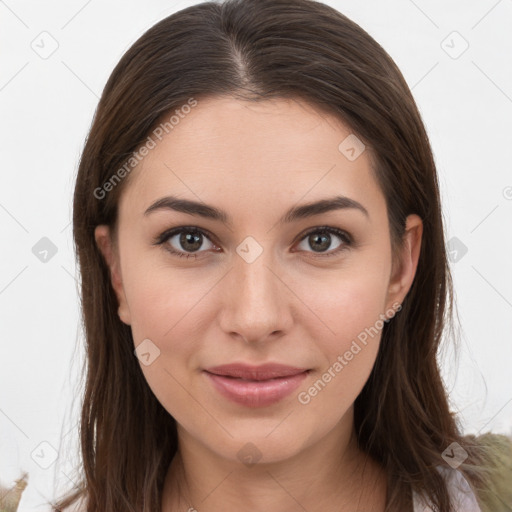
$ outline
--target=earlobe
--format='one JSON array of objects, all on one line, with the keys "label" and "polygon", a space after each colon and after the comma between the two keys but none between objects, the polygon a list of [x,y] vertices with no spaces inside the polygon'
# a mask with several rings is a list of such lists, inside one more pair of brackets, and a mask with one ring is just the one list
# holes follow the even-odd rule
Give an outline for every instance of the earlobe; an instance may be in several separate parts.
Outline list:
[{"label": "earlobe", "polygon": [[112,239],[109,226],[105,225],[98,225],[95,229],[95,240],[98,247],[104,258],[106,263],[109,268],[112,286],[116,294],[119,306],[118,309],[118,314],[120,318],[125,324],[130,325],[130,319],[129,310],[125,294],[120,267],[118,252],[115,247]]},{"label": "earlobe", "polygon": [[399,254],[399,261],[393,263],[393,273],[390,280],[388,290],[387,307],[389,307],[395,302],[402,303],[410,289],[414,280],[418,264],[422,240],[423,226],[421,218],[417,214],[412,214],[407,217],[402,249]]}]

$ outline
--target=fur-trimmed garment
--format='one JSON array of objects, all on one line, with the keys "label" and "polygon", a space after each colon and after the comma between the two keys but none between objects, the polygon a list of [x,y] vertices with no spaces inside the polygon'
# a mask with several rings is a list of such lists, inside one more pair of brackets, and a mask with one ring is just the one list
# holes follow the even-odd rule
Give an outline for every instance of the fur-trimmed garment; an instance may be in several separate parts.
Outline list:
[{"label": "fur-trimmed garment", "polygon": [[486,433],[477,437],[478,444],[485,448],[487,455],[487,462],[486,467],[489,472],[489,479],[487,487],[481,490],[476,490],[482,512],[512,512],[512,437],[499,434]]},{"label": "fur-trimmed garment", "polygon": [[[473,489],[464,476],[459,470],[446,466],[437,468],[444,477],[447,483],[454,512],[512,512],[512,438],[499,434],[486,433],[475,439],[480,447],[484,449],[485,456],[486,486],[482,489]],[[433,512],[432,504],[413,493],[413,512]]]}]

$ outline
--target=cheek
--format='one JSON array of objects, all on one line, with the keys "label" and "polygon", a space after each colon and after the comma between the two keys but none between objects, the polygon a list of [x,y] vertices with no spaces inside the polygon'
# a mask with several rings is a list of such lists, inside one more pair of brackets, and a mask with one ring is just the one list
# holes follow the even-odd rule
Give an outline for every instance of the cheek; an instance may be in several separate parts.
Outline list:
[{"label": "cheek", "polygon": [[[165,407],[171,415],[181,417],[180,413],[191,408],[190,394],[186,391],[193,389],[195,375],[194,371],[199,366],[198,357],[201,353],[201,342],[211,311],[208,307],[208,297],[219,277],[200,273],[191,269],[177,271],[173,269],[157,267],[144,267],[140,265],[123,274],[125,281],[125,291],[130,311],[132,336],[134,340],[134,348],[150,340],[150,351],[158,355],[147,365],[141,363],[141,368],[148,384],[157,398]],[[201,410],[195,411],[200,416]]]},{"label": "cheek", "polygon": [[200,339],[198,323],[194,319],[194,313],[201,310],[201,305],[197,300],[207,292],[177,277],[177,272],[156,271],[145,274],[145,279],[132,279],[127,296],[131,318],[131,328],[135,347],[147,343],[157,356],[146,366],[141,358],[141,369],[150,388],[158,400],[173,417],[182,418],[188,414],[199,418],[203,415],[200,407],[195,411],[189,392],[193,390],[195,361],[196,356],[200,351]]},{"label": "cheek", "polygon": [[330,303],[324,306],[326,320],[334,334],[332,338],[335,343],[328,348],[339,350],[348,350],[351,341],[355,339],[363,340],[365,332],[374,327],[379,319],[379,315],[383,313],[382,305],[386,296],[382,290],[374,287],[366,287],[361,282],[352,284],[347,282],[337,295],[331,295]]},{"label": "cheek", "polygon": [[[332,332],[330,336],[323,337],[319,347],[325,355],[325,369],[339,374],[342,370],[348,381],[359,381],[359,376],[368,374],[374,362],[378,350],[381,332],[384,324],[380,317],[382,299],[377,292],[373,293],[362,293],[365,291],[345,289],[345,293],[339,295],[330,308],[325,310],[325,317]],[[341,360],[342,368],[334,365]]]},{"label": "cheek", "polygon": [[[130,311],[131,323],[135,343],[147,337],[152,336],[156,339],[161,340],[175,338],[174,333],[182,329],[185,324],[189,328],[195,329],[198,324],[197,320],[192,322],[195,308],[203,309],[202,303],[215,284],[216,280],[214,276],[192,269],[172,269],[159,266],[145,267],[139,265],[125,275],[125,291]],[[193,338],[193,333],[189,329],[187,338],[188,344]]]},{"label": "cheek", "polygon": [[[387,290],[386,272],[381,260],[377,265],[362,265],[356,269],[355,266],[342,270],[335,275],[331,274],[321,279],[314,275],[296,282],[297,295],[301,297],[307,307],[302,308],[302,321],[311,329],[312,339],[318,340],[328,354],[342,350],[361,333],[375,325],[384,311]],[[317,335],[321,330],[324,336]],[[316,330],[317,336],[313,336]]]},{"label": "cheek", "polygon": [[341,276],[337,282],[332,280],[319,286],[319,280],[315,281],[314,293],[308,294],[308,305],[318,316],[306,315],[310,320],[305,324],[308,331],[308,337],[315,341],[316,349],[321,355],[322,363],[314,378],[301,388],[302,396],[297,397],[300,404],[307,405],[311,412],[326,414],[333,420],[349,408],[363,387],[371,372],[378,352],[382,331],[385,324],[381,316],[384,312],[386,289],[382,262],[371,270]]},{"label": "cheek", "polygon": [[378,317],[381,313],[381,299],[378,293],[370,294],[368,290],[348,287],[332,301],[330,309],[325,309],[325,318],[335,335],[316,337],[316,347],[322,354],[323,363],[303,387],[298,390],[297,401],[307,418],[321,417],[326,429],[340,420],[352,406],[369,377],[378,353],[384,322]]}]

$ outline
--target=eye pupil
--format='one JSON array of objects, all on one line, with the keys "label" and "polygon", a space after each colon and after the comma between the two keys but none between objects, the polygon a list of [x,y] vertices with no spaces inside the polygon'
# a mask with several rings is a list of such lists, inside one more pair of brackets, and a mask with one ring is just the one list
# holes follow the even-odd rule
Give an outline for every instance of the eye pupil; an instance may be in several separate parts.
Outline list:
[{"label": "eye pupil", "polygon": [[[309,236],[310,244],[314,251],[320,252],[325,249],[328,249],[330,245],[330,235],[326,234],[314,234]],[[316,245],[318,241],[320,245]]]},{"label": "eye pupil", "polygon": [[[193,251],[197,251],[201,246],[202,242],[200,234],[196,233],[186,232],[182,232],[180,236],[180,243],[182,247],[186,250]],[[188,244],[192,244],[192,247],[186,245]]]},{"label": "eye pupil", "polygon": [[[317,253],[317,257],[340,255],[341,252],[349,249],[352,246],[351,237],[341,230],[329,227],[320,227],[315,230],[311,230],[308,234],[302,235],[301,244],[309,245],[309,248],[302,247],[302,252],[308,252],[312,250]],[[164,243],[170,247],[164,247],[174,256],[195,258],[199,257],[194,253],[199,253],[208,252],[201,249],[205,240],[210,241],[210,236],[199,229],[182,227],[181,229],[170,230],[163,233],[157,238],[155,243],[162,245]],[[330,248],[333,241],[332,235],[340,239],[341,243],[338,247],[331,251]],[[223,252],[220,248],[213,245],[212,249],[216,252]]]}]

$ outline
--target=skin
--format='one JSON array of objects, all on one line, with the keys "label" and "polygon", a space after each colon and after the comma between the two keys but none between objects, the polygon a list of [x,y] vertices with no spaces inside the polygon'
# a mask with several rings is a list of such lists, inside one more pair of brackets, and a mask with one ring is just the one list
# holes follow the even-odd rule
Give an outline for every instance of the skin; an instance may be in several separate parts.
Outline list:
[{"label": "skin", "polygon": [[[423,226],[418,215],[409,215],[400,260],[393,261],[385,199],[371,172],[370,148],[351,162],[337,147],[352,132],[336,118],[300,100],[276,100],[252,103],[217,97],[203,100],[159,143],[132,172],[119,204],[118,245],[113,244],[108,225],[95,228],[96,240],[111,270],[112,283],[118,298],[120,320],[131,326],[135,347],[148,338],[159,348],[160,354],[149,366],[141,365],[145,378],[159,401],[178,423],[179,450],[169,467],[163,491],[163,511],[187,511],[192,506],[199,512],[252,510],[257,511],[383,511],[386,497],[386,471],[357,448],[353,425],[353,404],[371,372],[380,343],[381,331],[307,404],[298,403],[297,394],[311,387],[361,333],[404,299],[415,277]],[[214,389],[202,369],[230,362],[257,364],[276,362],[312,369],[300,388],[274,405],[252,409],[230,402]],[[356,209],[337,210],[281,225],[276,222],[290,207],[330,197],[336,193],[354,199],[368,209],[368,218]],[[144,212],[154,201],[170,194],[223,208],[232,218],[232,225],[180,212],[159,210],[145,216]],[[152,243],[165,230],[181,226],[197,226],[216,237],[202,237],[197,259],[172,256],[164,246],[190,254],[195,252],[173,235],[163,246]],[[319,226],[334,226],[351,234],[355,244],[330,257],[324,257],[346,242],[334,234],[319,253],[305,232]],[[248,235],[254,238],[264,251],[250,264],[235,251]],[[249,442],[256,446],[262,459],[247,467],[236,454]]]}]

